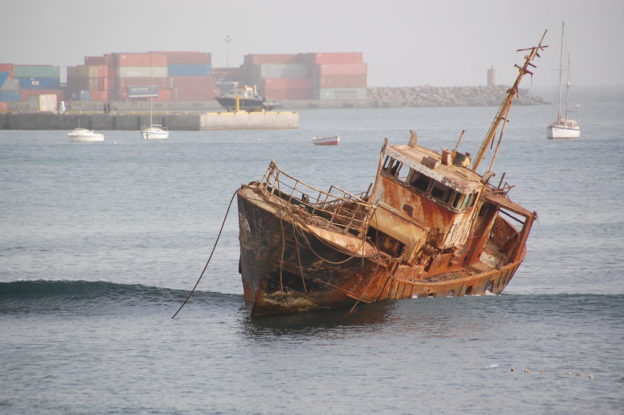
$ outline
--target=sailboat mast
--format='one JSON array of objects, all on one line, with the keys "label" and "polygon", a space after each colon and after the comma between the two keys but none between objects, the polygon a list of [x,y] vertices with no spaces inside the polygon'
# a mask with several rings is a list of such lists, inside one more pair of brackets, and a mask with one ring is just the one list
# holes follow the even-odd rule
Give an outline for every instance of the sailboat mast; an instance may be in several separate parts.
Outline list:
[{"label": "sailboat mast", "polygon": [[569,95],[570,83],[570,57],[568,53],[568,62],[566,70],[567,70],[566,91],[566,95],[565,116],[566,121],[568,118]]},{"label": "sailboat mast", "polygon": [[545,48],[542,44],[547,32],[546,29],[538,45],[527,49],[521,49],[517,51],[529,50],[529,54],[525,57],[525,61],[522,67],[515,65],[519,70],[519,73],[513,86],[507,91],[507,95],[495,117],[484,139],[474,160],[471,170],[476,172],[488,148],[492,142],[501,122],[506,123],[510,107],[514,98],[518,92],[518,88],[523,76],[527,73],[531,75],[533,74],[527,67],[536,67],[531,62],[536,56],[540,57],[539,51]]},{"label": "sailboat mast", "polygon": [[[558,95],[558,113],[557,120],[561,120],[561,106],[562,102],[561,95],[562,91],[561,90],[562,83],[563,63],[564,38],[564,26],[565,22],[562,20],[561,39],[560,57],[559,72]],[[567,113],[566,116],[567,119]]]}]

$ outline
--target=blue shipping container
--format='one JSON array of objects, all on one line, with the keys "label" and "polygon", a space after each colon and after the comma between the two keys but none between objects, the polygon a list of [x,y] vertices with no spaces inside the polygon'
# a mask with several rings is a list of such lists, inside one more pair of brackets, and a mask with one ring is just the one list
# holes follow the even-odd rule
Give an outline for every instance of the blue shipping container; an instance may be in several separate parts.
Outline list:
[{"label": "blue shipping container", "polygon": [[211,64],[168,64],[168,76],[209,76],[211,72]]},{"label": "blue shipping container", "polygon": [[5,72],[0,72],[0,88],[1,88],[8,77],[10,73],[7,71]]},{"label": "blue shipping container", "polygon": [[0,102],[19,102],[20,100],[20,92],[17,90],[0,90]]},{"label": "blue shipping container", "polygon": [[21,77],[19,78],[15,78],[19,80],[21,90],[22,89],[59,89],[59,78],[37,77]]}]

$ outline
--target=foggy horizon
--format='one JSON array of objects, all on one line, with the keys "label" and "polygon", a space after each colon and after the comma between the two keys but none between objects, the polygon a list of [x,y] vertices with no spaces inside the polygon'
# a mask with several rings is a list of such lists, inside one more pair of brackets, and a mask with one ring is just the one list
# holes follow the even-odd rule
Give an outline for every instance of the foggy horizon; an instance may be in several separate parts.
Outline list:
[{"label": "foggy horizon", "polygon": [[245,55],[257,53],[362,52],[368,67],[368,87],[449,86],[485,86],[487,70],[492,67],[497,70],[497,84],[512,84],[517,72],[513,65],[522,63],[523,55],[515,50],[536,45],[547,28],[545,43],[549,47],[536,62],[537,66],[532,82],[533,87],[553,87],[557,84],[562,19],[566,24],[566,40],[571,62],[571,82],[576,86],[624,86],[624,49],[621,44],[624,34],[621,20],[624,16],[624,2],[613,0],[590,2],[576,0],[540,1],[530,0],[523,2],[484,0],[471,3],[454,0],[442,0],[434,4],[418,1],[361,2],[352,0],[303,2],[282,0],[252,1],[147,0],[94,2],[67,0],[49,1],[24,0],[4,5],[5,17],[0,33],[5,41],[1,47],[0,62],[19,64],[48,64],[60,67],[63,80],[67,67],[84,64],[84,56],[100,56],[110,53],[160,51],[198,51],[212,53],[212,67],[226,67],[226,35],[232,39],[229,45],[229,67],[240,67]]}]

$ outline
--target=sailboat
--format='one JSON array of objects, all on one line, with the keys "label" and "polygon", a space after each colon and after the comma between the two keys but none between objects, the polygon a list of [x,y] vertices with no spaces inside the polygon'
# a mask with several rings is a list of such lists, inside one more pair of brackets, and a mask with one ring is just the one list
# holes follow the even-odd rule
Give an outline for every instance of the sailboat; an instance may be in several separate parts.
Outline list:
[{"label": "sailboat", "polygon": [[565,83],[566,89],[565,111],[562,117],[562,95],[561,91],[562,87],[563,71],[564,35],[564,26],[565,22],[562,22],[561,45],[559,72],[558,97],[558,111],[557,118],[551,125],[547,127],[547,136],[551,139],[558,139],[579,138],[581,131],[577,121],[568,118],[569,91],[570,87],[569,73],[570,63],[569,55],[568,54],[567,79]]},{"label": "sailboat", "polygon": [[164,127],[153,123],[152,97],[150,97],[150,122],[149,126],[142,129],[141,134],[143,140],[158,140],[167,139],[169,135],[169,131]]}]

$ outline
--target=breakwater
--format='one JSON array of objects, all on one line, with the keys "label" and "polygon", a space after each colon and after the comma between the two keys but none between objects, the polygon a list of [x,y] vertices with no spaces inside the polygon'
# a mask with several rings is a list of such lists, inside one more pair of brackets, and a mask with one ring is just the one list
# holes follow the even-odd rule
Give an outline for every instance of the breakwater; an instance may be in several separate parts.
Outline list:
[{"label": "breakwater", "polygon": [[[368,97],[374,107],[430,107],[453,106],[499,106],[510,87],[501,85],[495,86],[436,87],[426,85],[413,87],[386,87],[368,88]],[[514,100],[514,104],[521,105],[538,105],[548,103],[543,98],[531,94],[528,89],[520,89],[518,95]]]}]

